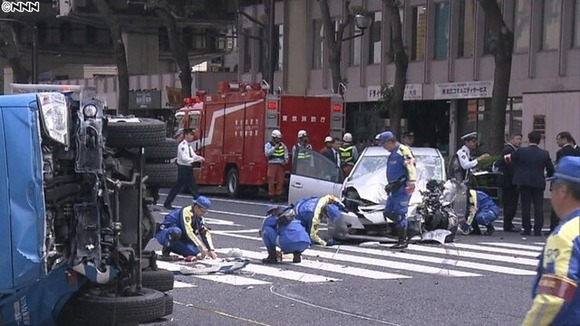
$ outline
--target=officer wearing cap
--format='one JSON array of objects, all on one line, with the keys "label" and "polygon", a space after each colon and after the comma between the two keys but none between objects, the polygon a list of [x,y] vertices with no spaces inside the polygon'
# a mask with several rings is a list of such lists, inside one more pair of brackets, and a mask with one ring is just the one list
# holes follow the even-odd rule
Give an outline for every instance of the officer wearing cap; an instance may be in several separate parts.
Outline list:
[{"label": "officer wearing cap", "polygon": [[261,261],[266,264],[274,264],[278,262],[276,246],[280,247],[282,253],[293,253],[293,263],[301,263],[301,253],[310,247],[311,240],[309,235],[299,220],[295,219],[296,214],[292,206],[281,206],[279,207],[270,207],[267,211],[268,216],[263,222],[260,234],[266,247],[269,255]]},{"label": "officer wearing cap", "polygon": [[321,197],[310,197],[299,200],[295,205],[296,219],[299,220],[309,234],[313,244],[317,244],[323,246],[330,246],[334,245],[334,241],[332,238],[324,240],[319,236],[318,231],[320,222],[324,219],[334,220],[340,216],[340,210],[344,209],[344,205],[339,199],[332,195],[328,195]]},{"label": "officer wearing cap", "polygon": [[185,257],[187,261],[193,261],[197,259],[202,259],[207,256],[216,259],[217,257],[211,234],[204,221],[203,217],[208,211],[211,206],[211,202],[206,196],[199,196],[197,199],[193,200],[192,205],[186,206],[182,208],[174,210],[167,214],[162,224],[159,226],[158,231],[155,235],[156,240],[163,246],[162,253],[162,259],[169,259],[170,253],[173,252]]},{"label": "officer wearing cap", "polygon": [[539,261],[538,272],[532,291],[533,301],[532,306],[526,315],[522,325],[577,325],[580,321],[580,292],[578,288],[580,280],[580,157],[563,157],[559,163],[553,178],[554,182],[551,191],[551,202],[560,222],[548,238]]},{"label": "officer wearing cap", "polygon": [[455,178],[458,181],[467,183],[469,181],[470,171],[471,169],[476,167],[480,160],[488,158],[490,155],[486,153],[474,159],[471,158],[471,152],[477,148],[478,140],[478,136],[477,132],[471,132],[462,136],[461,139],[465,144],[459,149],[451,160],[450,165],[450,170],[448,174],[451,178]]},{"label": "officer wearing cap", "polygon": [[385,149],[391,153],[387,159],[387,169],[386,169],[388,185],[384,188],[388,196],[383,215],[396,223],[398,243],[391,248],[396,249],[403,249],[407,247],[407,230],[408,226],[407,213],[409,201],[415,187],[416,175],[416,171],[414,155],[408,146],[399,143],[392,132],[387,131],[380,134],[379,140],[381,145]]}]

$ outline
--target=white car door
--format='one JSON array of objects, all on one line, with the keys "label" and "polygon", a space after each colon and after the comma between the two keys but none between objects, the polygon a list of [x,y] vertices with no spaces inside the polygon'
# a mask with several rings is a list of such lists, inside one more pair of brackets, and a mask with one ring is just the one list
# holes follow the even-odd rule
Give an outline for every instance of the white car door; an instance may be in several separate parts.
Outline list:
[{"label": "white car door", "polygon": [[311,151],[312,159],[310,162],[297,162],[293,168],[290,180],[288,198],[288,203],[293,204],[303,198],[314,196],[320,197],[325,195],[332,194],[340,198],[343,178],[342,171],[336,164],[318,152]]}]

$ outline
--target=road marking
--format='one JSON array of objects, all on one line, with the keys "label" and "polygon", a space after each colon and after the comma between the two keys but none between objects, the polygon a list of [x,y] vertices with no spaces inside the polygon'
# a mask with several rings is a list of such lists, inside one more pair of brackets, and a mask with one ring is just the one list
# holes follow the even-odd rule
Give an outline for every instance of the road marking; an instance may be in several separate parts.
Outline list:
[{"label": "road marking", "polygon": [[535,271],[506,267],[494,265],[471,262],[428,256],[424,256],[412,254],[388,251],[384,250],[373,249],[353,247],[341,246],[340,250],[345,251],[389,257],[403,259],[413,260],[431,263],[447,265],[455,267],[467,268],[512,275],[536,275]]},{"label": "road marking", "polygon": [[534,242],[534,244],[539,245],[541,245],[543,247],[545,244],[545,242]]},{"label": "road marking", "polygon": [[[301,263],[292,263],[292,266],[297,266],[314,269],[355,276],[373,279],[407,279],[413,277],[398,274],[388,273],[367,269],[334,264],[323,262],[302,259]],[[266,253],[262,253],[246,250],[242,250],[242,256],[245,257],[260,260],[266,257]],[[216,249],[217,252],[226,254],[231,248],[225,249]]]},{"label": "road marking", "polygon": [[343,281],[340,279],[332,278],[318,275],[310,274],[294,271],[289,270],[285,270],[278,268],[265,266],[254,264],[248,264],[244,269],[244,270],[258,274],[281,278],[291,280],[307,283],[315,283],[334,282]]},{"label": "road marking", "polygon": [[487,246],[476,245],[470,244],[457,243],[453,243],[453,247],[458,248],[486,251],[490,253],[495,253],[506,254],[517,256],[525,256],[537,258],[538,254],[537,252],[533,252],[521,250],[517,250],[504,248],[495,248]]},{"label": "road marking", "polygon": [[407,249],[417,251],[431,253],[447,255],[464,256],[462,257],[496,261],[517,264],[532,266],[537,266],[539,260],[535,259],[531,259],[487,254],[470,251],[462,250],[460,251],[453,247],[453,244],[449,244],[444,248],[437,248],[428,246],[410,245]]},{"label": "road marking", "polygon": [[[226,232],[231,233],[256,233],[256,234],[262,229],[244,229],[242,230],[229,230]],[[212,233],[214,233],[213,231]]]},{"label": "road marking", "polygon": [[533,250],[538,252],[539,255],[543,249],[544,248],[539,246],[525,245],[512,243],[496,242],[480,242],[481,244],[500,247],[514,248],[518,249],[522,249]]},{"label": "road marking", "polygon": [[197,287],[197,285],[192,284],[175,280],[174,283],[174,288],[188,288]]},{"label": "road marking", "polygon": [[[240,204],[253,205],[268,207],[272,205],[274,204],[256,202],[258,201],[248,201],[229,199],[210,197],[209,197],[211,201],[223,202]],[[189,199],[193,198],[191,196],[183,195],[178,195],[175,197]],[[162,196],[167,196],[167,193],[161,193],[160,191],[159,195]],[[285,203],[281,203],[279,204],[286,205],[286,203]]]},{"label": "road marking", "polygon": [[[230,284],[238,286],[255,285],[264,285],[272,283],[263,281],[230,274],[221,274],[217,275],[187,275],[194,277],[217,282]],[[179,272],[184,265],[168,262],[158,260],[157,263],[158,267],[172,272]]]}]

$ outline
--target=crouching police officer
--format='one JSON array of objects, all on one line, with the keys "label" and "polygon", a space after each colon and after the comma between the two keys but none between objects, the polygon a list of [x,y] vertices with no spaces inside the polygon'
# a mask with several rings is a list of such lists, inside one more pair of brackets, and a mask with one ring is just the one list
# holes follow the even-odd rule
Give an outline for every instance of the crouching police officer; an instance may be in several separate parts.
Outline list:
[{"label": "crouching police officer", "polygon": [[331,195],[327,195],[323,197],[310,197],[299,200],[295,205],[296,218],[300,221],[302,225],[309,234],[312,241],[312,243],[324,246],[330,246],[334,245],[334,240],[332,239],[323,240],[318,234],[319,225],[322,219],[328,219],[332,220],[337,219],[340,215],[340,210],[345,208],[339,199]]},{"label": "crouching police officer", "polygon": [[300,221],[295,219],[295,210],[291,207],[274,207],[267,210],[268,217],[264,220],[261,231],[261,236],[268,251],[268,256],[261,261],[266,264],[273,264],[278,263],[276,249],[276,245],[281,248],[282,253],[293,253],[293,263],[301,263],[301,253],[310,246],[310,238]]},{"label": "crouching police officer", "polygon": [[407,247],[407,230],[408,226],[407,211],[410,198],[415,188],[416,172],[414,157],[409,147],[398,142],[392,132],[387,131],[380,134],[379,141],[382,147],[391,153],[387,159],[387,167],[386,171],[388,184],[384,189],[389,194],[383,213],[386,218],[388,217],[395,221],[397,230],[398,243],[390,248],[395,249],[403,249]]},{"label": "crouching police officer", "polygon": [[[499,217],[499,208],[487,194],[483,192],[474,190],[469,190],[468,207],[469,214],[465,223],[461,229],[464,234],[482,235],[479,225],[486,226],[486,230],[485,235],[492,235],[495,230],[492,223]],[[471,226],[474,229],[470,232]]]},{"label": "crouching police officer", "polygon": [[554,175],[554,182],[551,191],[551,200],[552,206],[560,221],[554,230],[548,238],[539,262],[538,273],[532,291],[533,303],[524,320],[522,325],[550,325],[554,326],[567,325],[580,325],[580,291],[578,287],[580,279],[580,157],[562,157]]},{"label": "crouching police officer", "polygon": [[155,235],[156,240],[163,246],[161,259],[168,259],[171,252],[185,257],[187,261],[192,261],[198,259],[202,259],[208,256],[215,260],[217,257],[209,229],[204,222],[203,217],[208,211],[211,205],[210,200],[204,196],[199,196],[197,199],[193,200],[193,204],[182,208],[174,210],[167,214],[163,223],[159,226],[159,230]]}]

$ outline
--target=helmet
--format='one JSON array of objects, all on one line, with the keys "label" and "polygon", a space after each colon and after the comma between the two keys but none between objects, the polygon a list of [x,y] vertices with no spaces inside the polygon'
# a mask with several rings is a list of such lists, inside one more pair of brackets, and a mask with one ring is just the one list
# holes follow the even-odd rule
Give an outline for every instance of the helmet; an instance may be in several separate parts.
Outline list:
[{"label": "helmet", "polygon": [[327,136],[324,141],[326,143],[335,141],[334,140],[331,136]]},{"label": "helmet", "polygon": [[211,205],[211,202],[207,197],[203,196],[199,196],[198,198],[193,200],[193,204],[196,205],[197,205],[205,209],[210,209]]},{"label": "helmet", "polygon": [[380,136],[381,134],[380,133],[375,136],[375,140],[380,140]]},{"label": "helmet", "polygon": [[281,140],[282,136],[282,135],[280,131],[276,129],[277,130],[272,131],[271,137],[274,138],[280,138]]},{"label": "helmet", "polygon": [[298,138],[301,138],[309,135],[307,133],[305,130],[302,130],[298,131]]},{"label": "helmet", "polygon": [[343,137],[343,141],[346,142],[352,142],[352,135],[349,133],[345,133]]},{"label": "helmet", "polygon": [[379,140],[380,144],[383,144],[385,142],[395,138],[394,134],[393,133],[389,131],[384,131],[386,132],[382,132],[379,136]]},{"label": "helmet", "polygon": [[333,221],[339,217],[340,215],[340,211],[338,206],[334,204],[328,204],[325,206],[325,210],[327,215],[329,219]]}]

